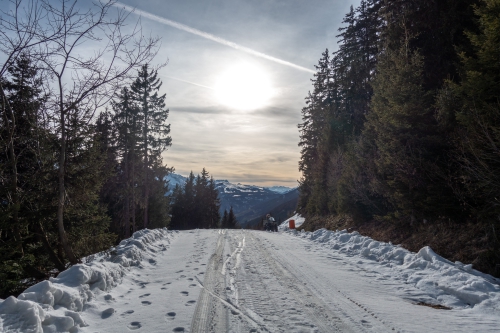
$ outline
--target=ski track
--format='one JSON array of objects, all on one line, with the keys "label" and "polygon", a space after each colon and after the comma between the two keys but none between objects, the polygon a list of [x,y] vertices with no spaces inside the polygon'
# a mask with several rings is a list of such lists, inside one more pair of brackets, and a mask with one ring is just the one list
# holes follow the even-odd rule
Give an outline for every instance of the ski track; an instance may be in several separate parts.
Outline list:
[{"label": "ski track", "polygon": [[[265,234],[245,231],[230,231],[219,235],[217,246],[210,263],[203,284],[204,289],[200,295],[197,309],[193,318],[192,332],[355,332],[372,330],[377,327],[379,332],[391,330],[363,311],[358,325],[352,321],[347,322],[342,319],[346,315],[333,304],[329,304],[319,297],[322,286],[308,286],[303,281],[309,277],[293,269],[293,265],[282,256],[276,256],[277,248],[273,245],[269,246],[269,241],[260,239]],[[226,288],[213,288],[213,286],[222,286],[216,275],[224,278]],[[223,263],[220,273],[214,268]],[[221,256],[221,252],[226,252],[226,261]],[[224,243],[228,243],[226,251],[222,251]],[[356,312],[351,309],[350,318]],[[226,312],[226,318],[221,312]]]},{"label": "ski track", "polygon": [[224,277],[220,272],[223,261],[224,246],[226,241],[226,234],[225,230],[220,230],[215,251],[212,255],[207,266],[203,283],[200,283],[203,289],[201,291],[191,325],[191,332],[199,333],[212,332],[227,332],[227,306],[221,300],[225,300],[225,284]]}]

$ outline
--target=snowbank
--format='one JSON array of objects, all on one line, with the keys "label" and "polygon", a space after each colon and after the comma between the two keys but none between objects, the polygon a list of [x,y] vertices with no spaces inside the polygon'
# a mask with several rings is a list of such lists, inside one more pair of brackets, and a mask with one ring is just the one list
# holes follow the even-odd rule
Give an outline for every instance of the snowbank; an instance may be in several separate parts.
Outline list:
[{"label": "snowbank", "polygon": [[12,296],[4,300],[0,300],[0,332],[16,332],[37,333],[60,332],[79,332],[79,328],[87,326],[78,313],[84,310],[86,304],[98,294],[111,289],[121,283],[122,278],[131,266],[140,266],[142,261],[151,255],[160,251],[164,251],[174,233],[165,228],[152,230],[145,229],[134,233],[131,238],[123,240],[116,248],[112,248],[110,252],[96,255],[91,258],[89,263],[75,265],[60,273],[57,278],[52,278],[34,285],[27,289],[17,298]]},{"label": "snowbank", "polygon": [[293,230],[287,232],[298,237],[318,243],[325,247],[330,248],[352,258],[356,264],[371,264],[370,269],[374,270],[373,263],[378,261],[380,269],[390,269],[392,274],[398,279],[415,287],[435,299],[437,303],[453,308],[470,309],[477,311],[500,314],[500,279],[495,278],[490,275],[482,273],[472,268],[472,265],[465,265],[460,262],[452,262],[438,255],[428,246],[424,247],[417,254],[390,243],[379,242],[361,235],[356,231],[349,233],[345,230],[335,232],[321,229],[314,232],[308,232]]},{"label": "snowbank", "polygon": [[305,219],[305,218],[301,216],[298,213],[286,220],[280,225],[279,225],[278,229],[281,230],[286,231],[284,230],[289,230],[289,222],[290,220],[294,220],[295,222],[295,227],[297,228],[301,226],[304,223]]}]

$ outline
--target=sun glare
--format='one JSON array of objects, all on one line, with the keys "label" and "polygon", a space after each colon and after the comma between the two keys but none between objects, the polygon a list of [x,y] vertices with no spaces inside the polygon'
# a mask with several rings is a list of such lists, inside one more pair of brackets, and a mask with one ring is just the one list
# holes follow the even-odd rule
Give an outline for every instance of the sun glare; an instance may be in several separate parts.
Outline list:
[{"label": "sun glare", "polygon": [[227,106],[241,110],[250,110],[259,108],[265,106],[274,93],[269,79],[265,72],[259,68],[251,64],[243,63],[231,67],[219,76],[215,86],[215,93],[219,102]]}]

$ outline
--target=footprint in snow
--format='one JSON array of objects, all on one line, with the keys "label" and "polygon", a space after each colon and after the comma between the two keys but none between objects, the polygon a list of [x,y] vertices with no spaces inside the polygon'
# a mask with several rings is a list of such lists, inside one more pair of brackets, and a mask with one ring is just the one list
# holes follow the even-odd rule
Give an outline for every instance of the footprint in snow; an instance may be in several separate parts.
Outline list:
[{"label": "footprint in snow", "polygon": [[116,311],[112,308],[109,308],[107,309],[103,311],[102,310],[101,317],[102,319],[106,319],[113,315],[115,312]]},{"label": "footprint in snow", "polygon": [[142,305],[147,306],[153,304],[149,301],[142,301],[142,303],[141,301]]},{"label": "footprint in snow", "polygon": [[109,294],[108,294],[104,296],[104,300],[109,301],[114,301],[115,299]]},{"label": "footprint in snow", "polygon": [[148,294],[144,294],[140,296],[138,297],[141,298],[147,297],[151,295],[150,293],[146,293]]},{"label": "footprint in snow", "polygon": [[180,270],[175,273],[180,273],[184,271],[182,270]]},{"label": "footprint in snow", "polygon": [[179,292],[184,296],[188,296],[190,294],[186,291],[181,291],[183,292]]},{"label": "footprint in snow", "polygon": [[180,278],[185,278],[187,276],[185,275],[181,275]]},{"label": "footprint in snow", "polygon": [[156,260],[152,259],[150,259],[148,260],[151,265],[156,265],[157,264]]},{"label": "footprint in snow", "polygon": [[170,312],[166,314],[165,318],[168,320],[174,320],[176,315],[176,313],[174,312]]},{"label": "footprint in snow", "polygon": [[192,300],[188,301],[185,305],[187,306],[191,306],[195,304],[196,302],[196,300]]},{"label": "footprint in snow", "polygon": [[196,287],[198,285],[194,284],[190,284],[189,287],[192,288]]},{"label": "footprint in snow", "polygon": [[161,290],[167,290],[169,288],[163,287],[162,286]]},{"label": "footprint in snow", "polygon": [[141,323],[136,321],[132,322],[128,325],[128,328],[132,330],[136,330],[142,327]]},{"label": "footprint in snow", "polygon": [[185,332],[185,331],[184,327],[177,327],[173,329],[173,332]]},{"label": "footprint in snow", "polygon": [[124,316],[134,313],[134,310],[129,310],[125,311],[125,312],[120,315],[123,316]]}]

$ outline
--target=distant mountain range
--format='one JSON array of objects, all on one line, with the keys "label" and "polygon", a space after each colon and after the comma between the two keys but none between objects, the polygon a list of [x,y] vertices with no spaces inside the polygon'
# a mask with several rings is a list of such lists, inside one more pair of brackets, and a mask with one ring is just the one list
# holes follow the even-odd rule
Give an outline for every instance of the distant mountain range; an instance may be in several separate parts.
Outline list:
[{"label": "distant mountain range", "polygon": [[[296,208],[298,197],[298,192],[297,188],[291,188],[283,186],[277,186],[265,187],[253,185],[247,185],[239,183],[235,184],[231,183],[227,180],[215,180],[216,187],[219,192],[219,196],[221,203],[221,214],[232,206],[237,219],[242,226],[251,226],[257,224],[267,213],[271,213],[277,221],[285,220]],[[168,176],[170,191],[178,184],[182,185],[186,182],[187,177],[173,173]]]}]

